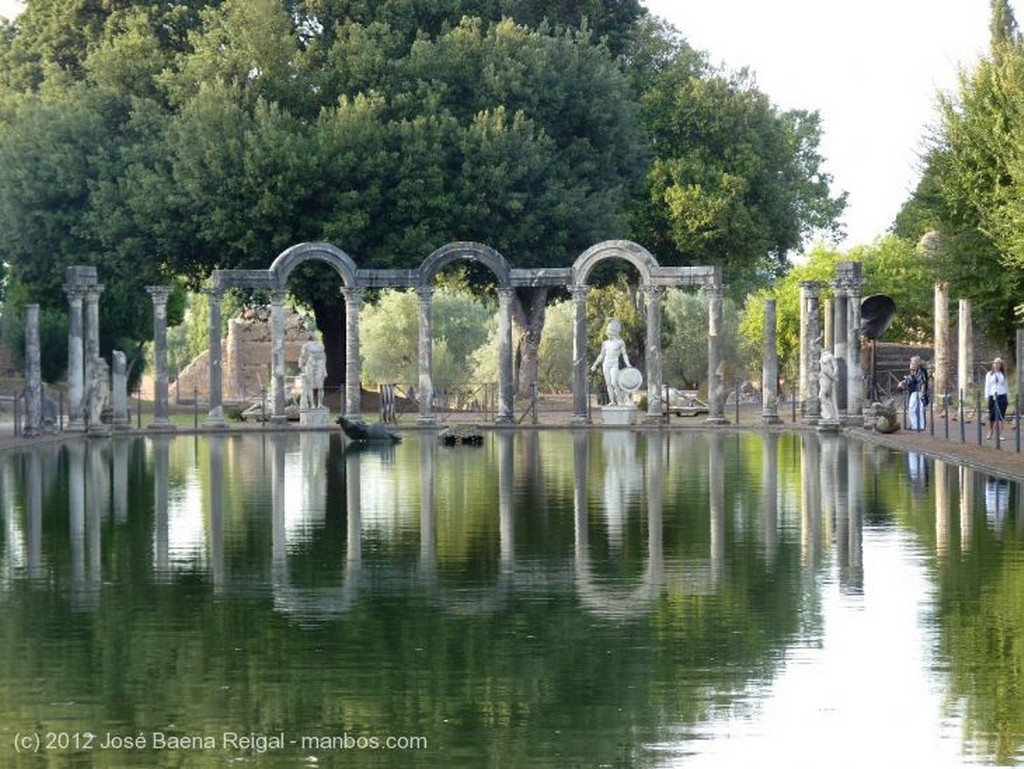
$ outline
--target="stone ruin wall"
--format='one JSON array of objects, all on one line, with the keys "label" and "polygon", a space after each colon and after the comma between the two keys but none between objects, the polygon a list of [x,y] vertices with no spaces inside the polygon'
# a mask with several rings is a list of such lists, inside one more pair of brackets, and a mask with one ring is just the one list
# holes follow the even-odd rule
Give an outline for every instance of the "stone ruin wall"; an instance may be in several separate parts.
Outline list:
[{"label": "stone ruin wall", "polygon": [[[272,345],[269,307],[246,310],[240,317],[229,320],[227,337],[222,342],[222,389],[224,401],[249,402],[258,401],[262,387],[271,388]],[[209,351],[204,351],[189,363],[181,372],[177,380],[170,385],[170,398],[190,402],[196,392],[200,401],[209,401]],[[303,344],[311,339],[312,335],[303,325],[303,317],[286,306],[284,312],[285,334],[285,364],[286,386],[291,386],[290,378],[298,374],[298,361]]]}]

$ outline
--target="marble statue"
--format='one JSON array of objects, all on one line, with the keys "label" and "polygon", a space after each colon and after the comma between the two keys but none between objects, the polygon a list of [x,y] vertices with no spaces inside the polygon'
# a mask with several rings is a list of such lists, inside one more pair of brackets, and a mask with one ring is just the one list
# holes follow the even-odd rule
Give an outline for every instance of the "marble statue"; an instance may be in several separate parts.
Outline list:
[{"label": "marble statue", "polygon": [[836,385],[838,374],[838,368],[836,360],[832,353],[827,350],[823,350],[820,357],[819,372],[820,421],[828,423],[837,422],[839,418],[837,400]]},{"label": "marble statue", "polygon": [[324,384],[326,376],[326,357],[324,345],[318,336],[304,344],[301,350],[299,358],[299,366],[303,376],[303,380],[301,400],[301,409],[324,408]]},{"label": "marble statue", "polygon": [[103,408],[106,402],[109,390],[109,367],[105,359],[100,356],[95,356],[90,367],[91,374],[87,399],[88,419],[88,425],[91,429],[100,426]]},{"label": "marble statue", "polygon": [[631,394],[619,383],[620,358],[628,368],[630,364],[624,341],[621,337],[621,322],[614,318],[609,320],[606,331],[607,337],[602,344],[601,350],[591,366],[591,371],[595,371],[598,365],[603,363],[602,369],[607,391],[609,405],[628,405]]}]

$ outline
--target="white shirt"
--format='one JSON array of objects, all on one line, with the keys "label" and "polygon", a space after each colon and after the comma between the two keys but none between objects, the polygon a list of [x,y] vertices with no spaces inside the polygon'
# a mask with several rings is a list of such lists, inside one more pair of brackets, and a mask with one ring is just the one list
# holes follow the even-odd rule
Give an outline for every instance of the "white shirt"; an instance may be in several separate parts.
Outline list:
[{"label": "white shirt", "polygon": [[1003,371],[998,372],[990,370],[986,373],[985,382],[985,394],[986,398],[991,396],[1004,395],[1008,395],[1008,384],[1006,375]]}]

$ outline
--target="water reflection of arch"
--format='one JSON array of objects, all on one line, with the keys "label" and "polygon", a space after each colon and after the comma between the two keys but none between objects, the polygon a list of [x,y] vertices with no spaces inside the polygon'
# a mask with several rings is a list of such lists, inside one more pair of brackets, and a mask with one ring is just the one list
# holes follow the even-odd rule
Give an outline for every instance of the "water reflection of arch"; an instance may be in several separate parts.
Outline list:
[{"label": "water reflection of arch", "polygon": [[[646,615],[663,590],[665,582],[662,535],[662,458],[660,446],[648,446],[643,473],[648,502],[648,552],[644,569],[635,588],[615,589],[597,582],[591,568],[589,546],[589,500],[590,432],[573,431],[574,503],[574,549],[573,570],[576,593],[582,605],[589,611],[597,615],[613,619],[632,619]],[[627,455],[631,454],[635,463],[633,471],[641,472],[636,455],[637,433],[623,431],[619,433],[627,442]]]},{"label": "water reflection of arch", "polygon": [[[288,479],[286,462],[288,434],[276,433],[270,435],[271,453],[272,547],[271,586],[274,609],[299,620],[317,622],[343,616],[351,609],[360,592],[361,576],[360,506],[358,479],[353,484],[352,477],[359,478],[359,453],[346,453],[346,472],[349,477],[346,501],[347,525],[346,554],[342,585],[303,587],[292,584],[288,564],[288,532],[286,507]],[[311,440],[300,441],[300,464],[306,467],[327,463],[329,442]],[[326,496],[326,486],[315,489],[300,489],[300,498],[308,501],[318,494]],[[303,475],[292,474],[291,480],[305,480]],[[320,475],[314,475],[313,482],[325,481]]]},{"label": "water reflection of arch", "polygon": [[514,484],[513,433],[503,431],[495,434],[493,439],[497,445],[498,457],[498,475],[500,567],[495,583],[491,587],[466,588],[450,591],[443,584],[438,574],[436,517],[433,493],[434,455],[438,448],[435,442],[421,439],[419,447],[420,482],[420,555],[417,573],[419,583],[432,601],[447,612],[458,615],[494,613],[505,606],[516,579],[513,517],[514,501]]}]

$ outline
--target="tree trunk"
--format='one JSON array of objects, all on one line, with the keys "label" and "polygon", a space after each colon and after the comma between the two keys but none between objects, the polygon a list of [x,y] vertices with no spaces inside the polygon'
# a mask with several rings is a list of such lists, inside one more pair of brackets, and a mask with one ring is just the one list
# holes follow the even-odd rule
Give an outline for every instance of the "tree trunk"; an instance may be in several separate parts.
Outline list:
[{"label": "tree trunk", "polygon": [[531,397],[534,383],[538,382],[539,364],[539,351],[545,319],[547,302],[549,291],[548,287],[517,288],[511,307],[514,321],[522,331],[520,366],[517,376],[518,387],[517,392],[518,397]]},{"label": "tree trunk", "polygon": [[346,334],[344,301],[339,297],[334,301],[313,304],[313,311],[317,326],[321,333],[326,355],[327,374],[325,381],[325,392],[336,391],[345,382],[346,368]]}]

